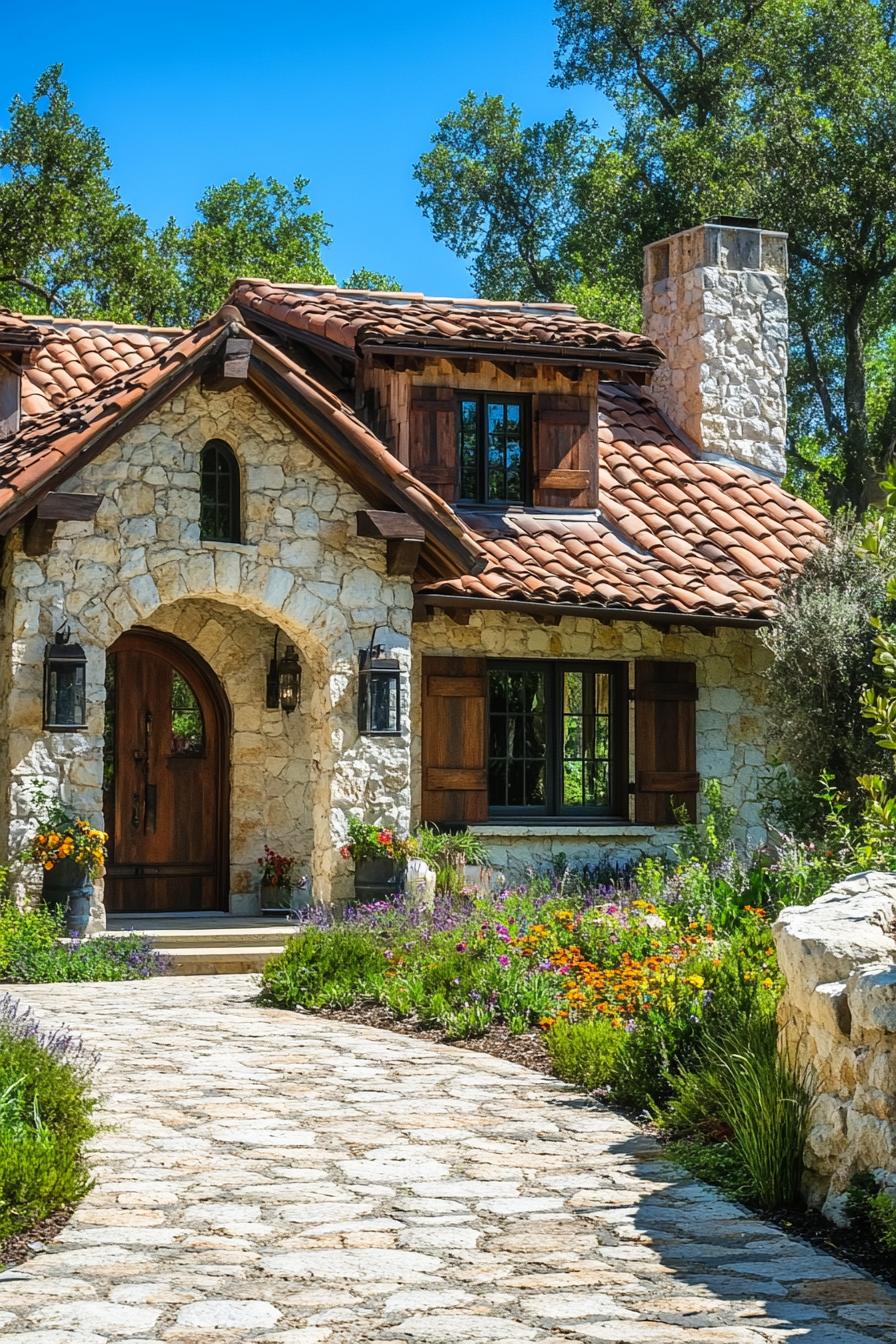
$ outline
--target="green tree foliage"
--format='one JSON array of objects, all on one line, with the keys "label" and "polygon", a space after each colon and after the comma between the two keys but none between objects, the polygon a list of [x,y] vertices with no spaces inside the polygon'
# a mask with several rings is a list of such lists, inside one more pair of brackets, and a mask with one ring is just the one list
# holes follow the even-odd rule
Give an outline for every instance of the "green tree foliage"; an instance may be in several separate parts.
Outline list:
[{"label": "green tree foliage", "polygon": [[290,184],[254,176],[208,188],[198,203],[194,223],[183,228],[173,218],[157,231],[124,204],[109,181],[110,159],[99,130],[86,126],[76,112],[58,64],[39,77],[31,99],[13,98],[7,127],[0,132],[0,305],[32,312],[46,312],[158,324],[189,324],[219,306],[236,276],[261,275],[280,282],[334,283],[319,254],[330,238],[323,214],[310,210],[306,179],[297,178]]},{"label": "green tree foliage", "polygon": [[402,291],[402,285],[394,276],[362,267],[354,270],[343,282],[343,287],[351,289],[358,289],[385,292],[398,292]]},{"label": "green tree foliage", "polygon": [[431,149],[419,161],[414,174],[422,189],[417,201],[431,220],[434,236],[462,257],[472,258],[472,272],[478,293],[491,298],[556,299],[575,271],[565,251],[575,212],[569,187],[586,169],[592,147],[588,130],[570,113],[552,125],[523,126],[519,107],[507,105],[501,96],[476,97],[471,91],[461,100],[460,107],[440,120]]},{"label": "green tree foliage", "polygon": [[232,180],[206,191],[197,205],[198,219],[181,238],[185,287],[192,313],[207,313],[219,305],[233,279],[238,276],[260,276],[285,283],[334,284],[333,277],[320,259],[320,248],[329,241],[328,228],[321,213],[308,211],[307,179],[296,178],[290,187],[271,178],[264,180],[252,175],[243,182]]},{"label": "green tree foliage", "polygon": [[772,657],[767,676],[769,724],[780,762],[788,766],[797,787],[783,794],[785,825],[799,829],[819,821],[824,809],[817,798],[822,774],[829,776],[832,787],[857,801],[856,777],[884,768],[887,757],[869,733],[863,713],[864,690],[881,679],[875,669],[875,631],[871,621],[889,615],[893,603],[887,592],[887,557],[893,550],[890,526],[878,528],[879,548],[875,555],[860,545],[860,535],[853,521],[840,519],[834,523],[828,544],[815,550],[800,573],[789,577],[781,587],[775,621],[760,634]]},{"label": "green tree foliage", "polygon": [[552,125],[523,126],[518,109],[470,94],[437,126],[431,149],[416,166],[423,206],[439,239],[470,259],[479,292],[507,297],[582,297],[586,313],[613,318],[635,312],[644,243],[721,213],[755,214],[791,235],[793,351],[790,448],[794,484],[833,504],[865,505],[874,492],[874,481],[896,453],[896,364],[894,360],[896,236],[896,4],[890,0],[557,0],[556,84],[593,86],[612,99],[621,127],[603,139],[570,115]]}]

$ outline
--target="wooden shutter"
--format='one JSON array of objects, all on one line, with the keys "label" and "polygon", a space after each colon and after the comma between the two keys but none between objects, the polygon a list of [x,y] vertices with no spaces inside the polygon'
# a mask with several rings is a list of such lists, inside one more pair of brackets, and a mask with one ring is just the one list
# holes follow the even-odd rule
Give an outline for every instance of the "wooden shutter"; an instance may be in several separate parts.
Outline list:
[{"label": "wooden shutter", "polygon": [[676,823],[673,805],[686,807],[690,818],[695,821],[699,778],[696,766],[696,703],[698,698],[695,663],[649,660],[635,662],[635,750],[636,764],[635,819],[640,822],[660,825]]},{"label": "wooden shutter", "polygon": [[457,418],[455,393],[451,388],[415,386],[412,390],[409,414],[409,469],[418,479],[428,485],[446,501],[453,501],[456,494],[457,462]]},{"label": "wooden shutter", "polygon": [[422,820],[439,825],[466,824],[486,820],[488,812],[486,747],[487,681],[485,660],[477,657],[423,657],[422,734]]},{"label": "wooden shutter", "polygon": [[535,410],[535,446],[533,480],[533,504],[555,507],[592,508],[597,506],[597,439],[590,427],[591,411],[590,398],[583,396],[559,394],[539,394]]}]

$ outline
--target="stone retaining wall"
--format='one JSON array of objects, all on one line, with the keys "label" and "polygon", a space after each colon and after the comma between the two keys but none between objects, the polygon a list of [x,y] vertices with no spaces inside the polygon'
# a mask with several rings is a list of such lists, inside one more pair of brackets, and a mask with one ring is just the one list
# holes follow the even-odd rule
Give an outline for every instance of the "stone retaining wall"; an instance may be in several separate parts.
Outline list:
[{"label": "stone retaining wall", "polygon": [[811,1204],[839,1222],[843,1218],[844,1192],[854,1174],[871,1170],[889,1178],[896,1192],[896,875],[868,871],[837,884],[812,905],[785,908],[774,925],[775,944],[788,987],[779,1009],[781,1048],[812,1073],[818,1094],[812,1111],[805,1152],[807,1196]]}]

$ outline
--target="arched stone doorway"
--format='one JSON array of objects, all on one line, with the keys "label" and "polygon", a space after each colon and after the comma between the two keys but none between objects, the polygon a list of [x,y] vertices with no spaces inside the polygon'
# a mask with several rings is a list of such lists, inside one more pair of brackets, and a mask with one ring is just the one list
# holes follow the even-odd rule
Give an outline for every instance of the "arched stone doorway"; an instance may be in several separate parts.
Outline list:
[{"label": "arched stone doorway", "polygon": [[108,652],[104,754],[104,813],[111,842],[105,882],[105,906],[110,913],[178,912],[227,909],[230,715],[223,689],[208,665],[194,650],[171,634],[138,627],[121,636]]}]

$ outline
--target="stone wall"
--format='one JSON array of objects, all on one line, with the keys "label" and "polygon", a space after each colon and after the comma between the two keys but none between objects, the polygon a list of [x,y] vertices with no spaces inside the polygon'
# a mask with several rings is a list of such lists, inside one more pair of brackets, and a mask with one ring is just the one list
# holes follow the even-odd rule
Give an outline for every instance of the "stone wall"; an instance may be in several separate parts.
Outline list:
[{"label": "stone wall", "polygon": [[[721,627],[713,635],[683,628],[667,631],[635,622],[604,624],[587,618],[563,617],[557,626],[546,626],[521,614],[472,611],[467,625],[458,624],[442,612],[414,626],[412,684],[412,758],[415,816],[419,815],[421,768],[419,749],[421,667],[423,655],[474,655],[492,658],[587,658],[631,661],[639,657],[693,660],[697,667],[697,766],[703,778],[718,777],[724,782],[726,800],[738,809],[737,838],[750,847],[763,843],[766,835],[758,795],[771,755],[763,709],[768,655],[753,632]],[[582,824],[559,826],[534,822],[489,824],[476,827],[488,844],[493,863],[512,874],[563,851],[573,861],[591,861],[612,851],[613,861],[626,862],[649,852],[666,851],[676,836],[675,828],[638,825],[629,821],[622,824]],[[630,778],[634,778],[633,706],[630,728]]]},{"label": "stone wall", "polygon": [[[297,853],[311,834],[316,894],[326,898],[335,882],[346,890],[351,877],[336,853],[352,809],[403,829],[409,824],[409,737],[382,739],[359,736],[356,717],[358,653],[377,627],[390,651],[409,670],[412,597],[410,580],[386,575],[385,543],[356,537],[353,517],[365,502],[245,389],[213,394],[194,384],[70,479],[67,490],[103,494],[95,521],[60,524],[50,555],[31,558],[24,554],[20,529],[7,539],[0,582],[6,593],[0,678],[6,721],[0,725],[0,810],[6,819],[2,835],[9,853],[15,857],[30,826],[32,785],[43,780],[96,822],[102,822],[102,757],[106,651],[125,630],[153,624],[200,640],[208,661],[224,660],[223,680],[246,735],[233,743],[242,780],[255,773],[250,810],[257,823],[238,826],[234,881],[242,888],[249,853],[258,854],[271,826]],[[85,733],[42,732],[42,678],[44,647],[65,619],[86,651],[89,710]],[[200,540],[199,455],[211,437],[228,441],[241,464],[244,536],[240,545]],[[306,745],[279,777],[280,763],[292,758],[296,725],[263,714],[265,663],[276,627],[298,647],[304,670],[302,713]],[[288,782],[297,786],[302,798],[286,808],[282,794]],[[212,602],[232,612],[227,622],[209,610]],[[260,792],[272,799],[269,814],[263,821]],[[236,675],[240,648],[247,665]]]},{"label": "stone wall", "polygon": [[752,228],[726,228],[706,224],[651,245],[645,251],[644,331],[668,356],[651,378],[651,391],[666,414],[708,454],[736,460],[780,478],[785,473],[786,385],[788,350],[788,312],[786,294],[787,253],[785,235]]},{"label": "stone wall", "polygon": [[843,1194],[852,1176],[871,1169],[888,1178],[896,1194],[896,875],[872,872],[859,874],[836,885],[813,905],[784,909],[774,925],[775,943],[788,988],[779,1008],[781,1050],[801,1068],[808,1070],[817,1089],[805,1151],[807,1195],[811,1203],[839,1222],[843,1216]]}]

